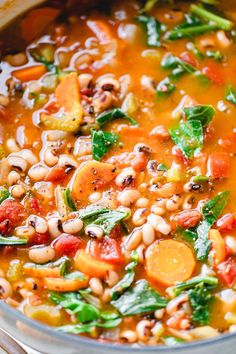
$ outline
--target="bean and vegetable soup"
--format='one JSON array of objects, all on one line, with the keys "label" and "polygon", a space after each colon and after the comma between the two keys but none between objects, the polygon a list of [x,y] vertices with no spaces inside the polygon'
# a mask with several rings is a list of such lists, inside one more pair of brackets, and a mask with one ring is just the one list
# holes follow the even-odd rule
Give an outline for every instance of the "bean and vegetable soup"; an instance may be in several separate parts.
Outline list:
[{"label": "bean and vegetable soup", "polygon": [[149,345],[176,345],[194,340],[216,337],[222,333],[236,332],[236,215],[235,211],[236,97],[236,5],[229,1],[203,0],[199,2],[150,0],[145,3],[130,0],[97,4],[86,10],[81,2],[71,1],[62,3],[54,1],[30,11],[1,34],[0,120],[0,298],[29,317],[53,327],[56,331],[84,335],[103,341]]}]

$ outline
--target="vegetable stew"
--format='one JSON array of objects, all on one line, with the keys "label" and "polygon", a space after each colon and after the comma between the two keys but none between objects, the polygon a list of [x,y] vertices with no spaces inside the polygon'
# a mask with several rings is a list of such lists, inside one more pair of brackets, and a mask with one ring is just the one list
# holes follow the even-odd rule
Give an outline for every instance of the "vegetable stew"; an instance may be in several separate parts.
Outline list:
[{"label": "vegetable stew", "polygon": [[223,333],[236,332],[236,212],[235,208],[236,140],[236,79],[234,74],[236,65],[236,5],[229,0],[173,1],[149,0],[145,3],[131,0],[96,3],[87,8],[79,1],[51,1],[27,13],[1,34],[0,113],[0,298],[29,317],[54,327],[56,331],[88,336],[102,342],[137,343],[141,345],[177,345],[199,339],[212,338]]}]

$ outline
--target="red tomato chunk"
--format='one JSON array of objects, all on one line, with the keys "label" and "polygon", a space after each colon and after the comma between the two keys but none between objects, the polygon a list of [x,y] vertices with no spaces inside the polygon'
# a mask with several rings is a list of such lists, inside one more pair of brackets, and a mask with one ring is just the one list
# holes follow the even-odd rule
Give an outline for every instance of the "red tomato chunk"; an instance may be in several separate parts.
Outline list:
[{"label": "red tomato chunk", "polygon": [[217,266],[218,275],[219,277],[225,284],[226,285],[230,287],[233,286],[236,281],[236,258],[230,257],[229,259],[221,263]]}]

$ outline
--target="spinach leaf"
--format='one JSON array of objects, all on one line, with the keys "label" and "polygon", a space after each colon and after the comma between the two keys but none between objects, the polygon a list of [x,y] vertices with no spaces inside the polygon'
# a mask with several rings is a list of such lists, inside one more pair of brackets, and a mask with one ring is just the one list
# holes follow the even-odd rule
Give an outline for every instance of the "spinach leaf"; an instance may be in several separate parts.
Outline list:
[{"label": "spinach leaf", "polygon": [[10,196],[10,194],[9,190],[5,187],[1,186],[3,187],[0,187],[0,204],[6,199]]},{"label": "spinach leaf", "polygon": [[28,240],[24,238],[19,238],[15,236],[7,237],[0,236],[0,246],[8,246],[8,245],[10,246],[25,245],[27,244]]},{"label": "spinach leaf", "polygon": [[235,88],[231,85],[229,86],[228,86],[226,91],[225,98],[227,101],[233,104],[236,104],[236,89],[233,89]]},{"label": "spinach leaf", "polygon": [[141,12],[147,12],[151,11],[153,7],[157,4],[159,0],[147,0]]},{"label": "spinach leaf", "polygon": [[187,158],[191,158],[201,151],[203,144],[203,130],[201,122],[198,120],[191,120],[184,123],[185,122],[180,122],[179,126],[177,128],[173,129],[169,129],[169,132],[174,143],[180,148],[183,153]]},{"label": "spinach leaf", "polygon": [[189,107],[185,107],[183,110],[184,113],[188,121],[195,120],[199,120],[202,124],[203,127],[207,126],[211,121],[214,116],[215,112],[214,108],[210,105],[194,105],[196,106]]},{"label": "spinach leaf", "polygon": [[100,160],[108,151],[118,140],[118,135],[113,133],[107,132],[105,132],[101,130],[92,130],[92,150],[93,158],[96,160]]},{"label": "spinach leaf", "polygon": [[169,96],[176,88],[174,84],[171,81],[169,77],[168,77],[159,82],[159,83],[157,87],[157,93],[159,97]]},{"label": "spinach leaf", "polygon": [[208,105],[195,105],[197,106],[183,108],[183,111],[185,115],[187,121],[185,122],[181,120],[178,127],[170,130],[169,131],[172,139],[179,148],[188,159],[191,158],[200,152],[203,146],[203,129],[212,119],[214,115],[215,111],[213,107]]},{"label": "spinach leaf", "polygon": [[193,66],[187,63],[178,57],[171,54],[166,54],[168,55],[165,55],[161,62],[161,67],[165,69],[178,69],[177,73],[173,72],[172,75],[172,77],[176,77],[184,73],[193,73],[197,72],[197,69]]},{"label": "spinach leaf", "polygon": [[205,285],[203,283],[188,291],[189,301],[193,312],[191,317],[192,321],[195,325],[205,325],[209,324],[210,318],[210,306],[214,299],[214,297],[211,293],[211,290],[204,286]]},{"label": "spinach leaf", "polygon": [[218,279],[214,277],[208,276],[198,276],[194,277],[185,282],[179,283],[176,285],[168,288],[168,293],[171,297],[175,297],[182,293],[184,291],[188,290],[197,286],[200,284],[203,284],[209,288],[212,289],[216,288],[218,284]]},{"label": "spinach leaf", "polygon": [[120,209],[112,210],[92,205],[80,211],[79,216],[80,219],[83,220],[85,226],[86,225],[93,224],[101,226],[101,227],[106,235],[109,235],[112,229],[123,220],[127,218],[128,214],[129,215],[127,211],[119,210]]},{"label": "spinach leaf", "polygon": [[64,279],[71,280],[77,280],[77,279],[81,280],[85,280],[85,275],[82,273],[78,271],[74,271],[74,272],[69,273],[65,275],[64,274]]},{"label": "spinach leaf", "polygon": [[191,26],[183,28],[175,28],[171,31],[168,33],[167,38],[170,40],[176,40],[184,38],[187,38],[195,36],[202,34],[218,29],[218,25],[214,24],[202,24],[195,26]]},{"label": "spinach leaf", "polygon": [[70,260],[68,257],[64,256],[53,262],[51,262],[44,264],[38,264],[30,262],[24,264],[23,268],[27,268],[32,269],[30,268],[37,269],[51,269],[58,268],[60,272],[60,275],[63,276],[67,273],[69,268],[70,268]]},{"label": "spinach leaf", "polygon": [[202,209],[203,217],[204,219],[199,224],[196,229],[197,238],[194,246],[198,260],[205,260],[210,250],[211,242],[208,237],[208,234],[212,226],[218,219],[227,203],[229,195],[229,192],[225,191],[220,193],[215,197],[207,202]]},{"label": "spinach leaf", "polygon": [[71,196],[71,192],[69,188],[67,188],[61,193],[63,194],[63,198],[65,203],[72,211],[76,211],[77,210],[74,202]]},{"label": "spinach leaf", "polygon": [[137,17],[136,16],[137,21],[144,25],[146,33],[147,39],[147,45],[156,47],[160,47],[161,45],[160,41],[161,27],[161,23],[154,17],[145,15],[141,15]]},{"label": "spinach leaf", "polygon": [[112,121],[116,119],[127,119],[130,123],[134,125],[138,125],[138,122],[131,117],[129,116],[120,109],[118,108],[114,108],[113,110],[102,112],[96,119],[96,123],[98,123],[100,127],[101,126],[105,125],[107,123]]},{"label": "spinach leaf", "polygon": [[135,277],[135,274],[134,269],[137,265],[138,264],[137,259],[134,259],[132,262],[127,265],[125,269],[127,272],[124,276],[116,285],[111,288],[111,299],[115,301],[124,290],[129,288],[133,282]]},{"label": "spinach leaf", "polygon": [[183,292],[188,293],[190,305],[192,309],[192,320],[194,324],[201,325],[206,325],[209,323],[210,313],[210,305],[214,298],[211,292],[218,286],[218,279],[214,277],[202,276],[197,276],[185,282],[177,284],[177,285],[169,288],[168,293],[173,297],[177,296]]},{"label": "spinach leaf", "polygon": [[56,330],[60,332],[64,332],[73,334],[92,333],[95,329],[96,327],[108,329],[116,328],[121,322],[122,321],[121,318],[118,318],[107,321],[101,322],[96,321],[84,324],[68,325],[57,327]]},{"label": "spinach leaf", "polygon": [[146,280],[142,279],[135,283],[134,287],[127,290],[117,299],[112,301],[111,303],[123,316],[127,316],[153,312],[158,309],[166,307],[167,303],[167,300],[161,297],[156,291],[151,288]]},{"label": "spinach leaf", "polygon": [[216,61],[222,61],[224,57],[224,56],[219,50],[215,51],[211,50],[207,50],[206,52],[206,56],[209,58],[211,58],[215,60]]}]

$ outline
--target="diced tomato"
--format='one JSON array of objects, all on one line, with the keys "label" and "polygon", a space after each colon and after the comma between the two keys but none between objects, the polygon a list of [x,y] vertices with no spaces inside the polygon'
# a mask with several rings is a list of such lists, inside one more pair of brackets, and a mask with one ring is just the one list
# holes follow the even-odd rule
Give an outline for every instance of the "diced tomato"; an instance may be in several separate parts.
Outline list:
[{"label": "diced tomato", "polygon": [[179,226],[186,229],[189,228],[196,226],[201,219],[202,217],[201,213],[197,210],[195,209],[191,209],[193,210],[187,210],[179,213],[173,216],[173,221],[175,221],[178,225]]},{"label": "diced tomato", "polygon": [[63,180],[66,176],[67,175],[64,169],[60,167],[53,167],[48,173],[45,178],[44,180],[47,182],[55,182]]},{"label": "diced tomato", "polygon": [[207,126],[205,130],[204,137],[204,139],[205,143],[209,141],[213,138],[215,131],[215,129],[211,126]]},{"label": "diced tomato", "polygon": [[225,178],[229,177],[230,171],[230,159],[228,154],[221,152],[216,152],[209,155],[207,166],[208,168],[208,175],[215,179],[220,178]]},{"label": "diced tomato", "polygon": [[198,67],[199,65],[198,61],[196,59],[192,54],[187,51],[183,52],[180,56],[180,58],[185,62],[195,67]]},{"label": "diced tomato", "polygon": [[221,67],[215,63],[211,62],[209,62],[207,66],[203,68],[203,70],[202,71],[205,76],[215,84],[218,85],[223,85],[224,83],[224,78]]},{"label": "diced tomato", "polygon": [[147,164],[147,158],[144,153],[138,153],[131,162],[131,165],[133,169],[137,172],[141,172],[142,171],[146,168]]},{"label": "diced tomato", "polygon": [[42,209],[38,199],[37,198],[33,198],[33,197],[29,199],[30,205],[33,210],[37,213],[39,213],[41,210]]},{"label": "diced tomato", "polygon": [[5,256],[6,256],[16,251],[16,247],[12,246],[4,246],[0,248],[2,249],[2,255]]},{"label": "diced tomato", "polygon": [[229,213],[224,215],[217,221],[216,225],[220,232],[227,232],[231,231],[236,228],[236,215],[232,213]]},{"label": "diced tomato", "polygon": [[47,244],[48,240],[49,242],[50,237],[51,236],[47,233],[42,234],[38,233],[35,233],[30,239],[30,246],[37,245],[43,245]]},{"label": "diced tomato", "polygon": [[4,202],[0,207],[0,231],[4,234],[9,233],[13,227],[17,226],[19,222],[21,222],[26,216],[26,211],[23,205],[18,202],[14,200],[9,199]]},{"label": "diced tomato", "polygon": [[218,275],[219,277],[225,285],[230,287],[233,286],[236,281],[236,258],[232,257],[230,257],[225,261],[221,263],[217,266]]},{"label": "diced tomato", "polygon": [[58,255],[61,256],[65,255],[71,257],[73,257],[79,249],[83,248],[83,244],[82,240],[78,237],[68,234],[63,233],[59,238],[57,238],[53,246]]},{"label": "diced tomato", "polygon": [[230,153],[236,153],[236,136],[235,132],[232,136],[228,136],[224,138],[219,139],[218,143],[220,147],[221,147],[226,151]]},{"label": "diced tomato", "polygon": [[92,257],[96,258],[103,261],[114,264],[122,264],[124,260],[123,257],[119,243],[116,240],[109,237],[104,237],[102,241],[90,241],[88,245],[88,251]]}]

